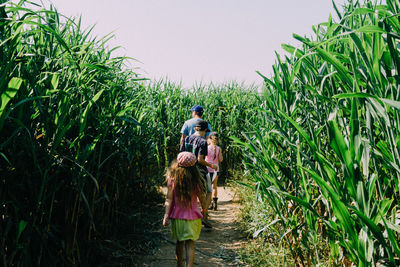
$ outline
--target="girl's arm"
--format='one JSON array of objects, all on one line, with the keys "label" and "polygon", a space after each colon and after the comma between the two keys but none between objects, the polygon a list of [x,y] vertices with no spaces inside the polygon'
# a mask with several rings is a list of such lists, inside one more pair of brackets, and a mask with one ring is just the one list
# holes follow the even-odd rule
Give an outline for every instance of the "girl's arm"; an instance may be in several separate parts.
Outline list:
[{"label": "girl's arm", "polygon": [[170,208],[172,202],[173,194],[171,189],[168,185],[168,189],[165,204],[165,212],[163,220],[163,226],[167,226],[169,222],[169,218],[168,216]]}]

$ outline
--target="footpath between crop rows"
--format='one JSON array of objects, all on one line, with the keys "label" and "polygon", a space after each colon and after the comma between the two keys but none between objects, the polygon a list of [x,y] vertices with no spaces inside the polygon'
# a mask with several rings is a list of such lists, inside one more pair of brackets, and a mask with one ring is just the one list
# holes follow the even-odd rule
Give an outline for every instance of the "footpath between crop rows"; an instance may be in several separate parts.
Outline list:
[{"label": "footpath between crop rows", "polygon": [[[238,229],[236,221],[236,217],[240,207],[234,192],[227,187],[218,187],[218,196],[219,198],[217,211],[210,211],[210,220],[213,226],[210,230],[203,227],[199,240],[195,244],[196,253],[195,260],[195,265],[211,267],[218,266],[247,266],[239,260],[238,251],[246,240],[244,236]],[[138,266],[157,267],[176,267],[175,252],[175,241],[171,238],[169,226],[162,230],[163,241],[153,255],[147,255],[142,258]],[[162,188],[163,192],[165,193],[166,188]],[[160,222],[161,225],[161,217]]]}]

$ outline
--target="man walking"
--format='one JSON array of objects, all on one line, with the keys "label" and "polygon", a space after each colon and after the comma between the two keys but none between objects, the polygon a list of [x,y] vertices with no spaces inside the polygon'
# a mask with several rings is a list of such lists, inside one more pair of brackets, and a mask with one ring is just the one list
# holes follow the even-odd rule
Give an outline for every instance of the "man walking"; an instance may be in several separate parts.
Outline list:
[{"label": "man walking", "polygon": [[[212,184],[211,179],[209,175],[207,175],[208,171],[207,167],[218,169],[217,165],[209,163],[205,161],[205,157],[208,153],[208,146],[207,142],[204,137],[205,136],[209,126],[207,122],[199,118],[194,124],[194,134],[191,135],[184,138],[181,144],[180,148],[180,152],[186,151],[194,153],[197,157],[197,161],[196,165],[201,173],[206,185],[207,190],[206,199],[206,207],[209,207],[211,202],[212,188]],[[206,227],[211,228],[211,225],[208,220],[208,214],[206,210],[204,213],[203,223]]]},{"label": "man walking", "polygon": [[[202,116],[204,111],[203,107],[199,105],[195,105],[190,109],[192,112],[192,118],[186,121],[185,122],[181,130],[181,136],[180,143],[181,145],[183,141],[187,136],[191,136],[195,132],[194,130],[194,126],[198,121],[202,119]],[[210,131],[211,132],[212,131],[210,126],[208,123],[208,130],[204,137],[207,137]]]}]

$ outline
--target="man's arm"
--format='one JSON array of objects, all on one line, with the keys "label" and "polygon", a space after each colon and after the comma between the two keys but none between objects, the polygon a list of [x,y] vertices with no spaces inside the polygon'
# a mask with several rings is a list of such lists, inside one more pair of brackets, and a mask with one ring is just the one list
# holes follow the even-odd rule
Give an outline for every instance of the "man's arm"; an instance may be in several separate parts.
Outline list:
[{"label": "man's arm", "polygon": [[207,166],[216,170],[217,170],[217,165],[214,165],[205,161],[205,157],[208,153],[208,146],[206,141],[202,141],[200,147],[200,149],[198,155],[198,163],[202,165]]},{"label": "man's arm", "polygon": [[183,152],[186,151],[185,147],[186,145],[186,141],[185,143],[186,137],[182,137],[185,135],[182,135],[179,149],[179,152]]},{"label": "man's arm", "polygon": [[183,140],[187,137],[189,133],[188,129],[188,125],[187,125],[186,121],[185,121],[181,129],[181,134],[180,145],[182,145]]},{"label": "man's arm", "polygon": [[216,170],[217,170],[217,166],[212,164],[205,161],[205,159],[204,155],[200,154],[198,156],[198,163],[202,165],[207,166]]},{"label": "man's arm", "polygon": [[188,135],[182,134],[181,133],[180,145],[181,147],[184,140],[187,136]]}]

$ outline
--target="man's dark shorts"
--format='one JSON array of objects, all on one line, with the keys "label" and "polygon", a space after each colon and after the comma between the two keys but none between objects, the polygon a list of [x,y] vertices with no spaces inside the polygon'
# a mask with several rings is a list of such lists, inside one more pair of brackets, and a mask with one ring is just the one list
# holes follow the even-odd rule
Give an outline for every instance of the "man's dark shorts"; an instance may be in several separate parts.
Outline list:
[{"label": "man's dark shorts", "polygon": [[207,192],[210,193],[212,193],[212,184],[210,175],[208,175],[208,171],[203,169],[204,168],[198,168],[205,182],[207,188]]}]

